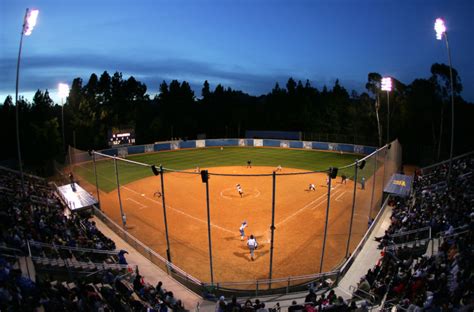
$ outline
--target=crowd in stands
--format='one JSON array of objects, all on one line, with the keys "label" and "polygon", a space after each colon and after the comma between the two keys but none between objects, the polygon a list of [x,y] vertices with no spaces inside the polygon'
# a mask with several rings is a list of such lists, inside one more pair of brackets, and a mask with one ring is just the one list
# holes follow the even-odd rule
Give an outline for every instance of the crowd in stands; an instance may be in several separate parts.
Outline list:
[{"label": "crowd in stands", "polygon": [[[185,311],[181,301],[175,298],[172,292],[165,289],[161,282],[154,286],[148,284],[140,274],[138,267],[131,269],[125,260],[126,250],[115,251],[115,243],[101,233],[88,215],[68,214],[64,204],[53,188],[43,179],[25,175],[23,189],[18,173],[0,167],[0,311],[34,311],[38,309],[48,311]],[[117,267],[113,269],[105,269],[89,272],[73,271],[72,267],[43,271],[42,265],[36,266],[36,276],[28,276],[19,266],[19,257],[36,254],[48,258],[72,258],[76,261],[117,261]],[[98,252],[75,252],[79,248],[93,249]],[[117,253],[112,257],[107,257],[105,250]],[[104,260],[104,253],[108,259]]]},{"label": "crowd in stands", "polygon": [[[392,305],[403,311],[470,311],[474,310],[474,279],[472,275],[474,271],[473,258],[474,242],[474,156],[470,155],[453,162],[450,184],[446,182],[448,169],[448,165],[444,164],[422,175],[416,173],[411,197],[407,199],[399,198],[392,202],[393,208],[390,226],[383,237],[375,238],[381,242],[382,257],[377,265],[361,278],[356,295],[358,297],[370,297],[373,301],[381,303],[385,299],[385,305]],[[439,242],[439,249],[432,254],[425,247],[422,253],[417,252],[418,245],[400,244],[398,248],[389,248],[398,242],[392,240],[393,235],[430,226],[433,238]]]}]

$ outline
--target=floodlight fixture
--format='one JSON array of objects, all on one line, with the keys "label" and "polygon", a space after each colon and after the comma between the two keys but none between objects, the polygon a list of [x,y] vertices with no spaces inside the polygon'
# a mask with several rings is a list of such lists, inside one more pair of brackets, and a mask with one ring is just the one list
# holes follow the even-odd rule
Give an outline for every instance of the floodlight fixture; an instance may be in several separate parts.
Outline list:
[{"label": "floodlight fixture", "polygon": [[68,84],[64,83],[59,83],[58,86],[58,94],[61,99],[62,99],[66,98],[69,94],[70,90]]},{"label": "floodlight fixture", "polygon": [[438,40],[442,40],[442,36],[446,33],[446,28],[444,20],[440,18],[437,18],[434,25],[434,28],[436,32],[436,39]]},{"label": "floodlight fixture", "polygon": [[381,81],[381,90],[389,92],[392,91],[392,79],[389,77],[383,77]]},{"label": "floodlight fixture", "polygon": [[37,19],[39,14],[39,10],[35,9],[29,10],[31,9],[27,9],[27,14],[26,12],[23,28],[23,32],[25,36],[30,36],[37,22]]}]

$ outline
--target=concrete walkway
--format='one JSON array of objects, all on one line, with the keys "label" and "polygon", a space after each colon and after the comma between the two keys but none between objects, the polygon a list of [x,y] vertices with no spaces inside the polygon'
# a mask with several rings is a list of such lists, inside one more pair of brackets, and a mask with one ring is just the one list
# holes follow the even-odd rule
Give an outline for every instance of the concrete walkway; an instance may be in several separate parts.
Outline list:
[{"label": "concrete walkway", "polygon": [[155,286],[159,281],[163,281],[163,287],[168,291],[172,291],[176,299],[180,299],[183,303],[185,308],[191,311],[195,311],[197,304],[202,304],[203,302],[202,298],[191,291],[171,277],[165,272],[156,266],[128,244],[117,235],[97,217],[93,217],[94,220],[98,229],[106,236],[114,241],[117,249],[122,249],[128,252],[125,256],[128,263],[133,269],[137,264],[140,273],[144,278],[145,282]]},{"label": "concrete walkway", "polygon": [[381,257],[381,250],[377,249],[379,243],[373,239],[376,237],[383,236],[390,225],[390,217],[392,213],[391,207],[387,205],[379,220],[368,239],[365,243],[363,248],[345,275],[340,281],[337,288],[335,289],[336,293],[345,299],[349,299],[351,297],[352,291],[350,290],[351,286],[357,287],[357,284],[362,276],[366,274],[369,269],[373,268]]}]

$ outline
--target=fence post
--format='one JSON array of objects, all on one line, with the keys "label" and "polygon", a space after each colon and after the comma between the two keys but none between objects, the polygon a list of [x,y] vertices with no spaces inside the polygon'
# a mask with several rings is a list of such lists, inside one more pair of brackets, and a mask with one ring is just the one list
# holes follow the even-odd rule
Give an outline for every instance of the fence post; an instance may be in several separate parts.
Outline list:
[{"label": "fence post", "polygon": [[[167,246],[167,251],[166,249],[167,257],[168,261],[171,262],[170,247],[168,231],[167,218],[166,208],[165,199],[164,177],[164,173],[162,165],[160,165],[160,170],[161,190],[162,203],[163,209],[164,219],[165,231]],[[167,270],[169,268],[168,264],[167,266]]]},{"label": "fence post", "polygon": [[378,151],[376,151],[375,155],[374,153],[375,158],[374,163],[373,180],[373,184],[371,197],[369,213],[368,217],[368,221],[370,221],[372,213],[374,196],[375,188],[376,177],[377,167],[377,163]]},{"label": "fence post", "polygon": [[117,190],[118,194],[119,204],[122,222],[123,227],[126,229],[126,217],[123,212],[122,202],[121,200],[120,187],[117,162],[117,157],[115,156],[113,157],[114,161],[115,170],[116,178]]},{"label": "fence post", "polygon": [[270,261],[269,282],[269,289],[271,289],[272,277],[273,254],[274,242],[274,232],[275,228],[274,224],[275,216],[275,203],[276,177],[276,173],[277,172],[273,171],[272,180],[272,215],[271,228],[270,226],[271,232],[270,253]]},{"label": "fence post", "polygon": [[209,251],[210,269],[211,285],[212,287],[214,283],[213,274],[213,268],[212,249],[211,234],[210,215],[209,193],[209,186],[208,179],[205,180],[206,190],[206,195],[207,215],[208,231]]},{"label": "fence post", "polygon": [[96,189],[98,202],[99,210],[101,206],[100,200],[99,189],[98,183],[98,179],[96,167],[95,152],[96,151],[92,151],[93,164],[94,168],[94,172],[96,183]]},{"label": "fence post", "polygon": [[354,214],[355,208],[356,191],[357,187],[358,175],[358,169],[359,163],[358,165],[358,160],[356,160],[355,165],[354,183],[353,198],[351,216],[349,229],[347,245],[346,249],[345,258],[347,258],[349,250],[350,243],[352,231],[353,221]]},{"label": "fence post", "polygon": [[325,249],[325,248],[327,233],[328,217],[329,215],[330,201],[331,185],[332,179],[329,171],[328,174],[328,188],[327,205],[325,223],[324,236],[323,240],[322,251],[321,257],[320,268],[319,272],[321,273],[322,272]]}]

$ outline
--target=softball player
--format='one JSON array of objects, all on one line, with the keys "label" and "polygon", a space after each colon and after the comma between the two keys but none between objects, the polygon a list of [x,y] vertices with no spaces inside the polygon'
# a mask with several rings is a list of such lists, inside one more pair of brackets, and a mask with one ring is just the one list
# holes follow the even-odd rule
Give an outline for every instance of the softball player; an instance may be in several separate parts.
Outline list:
[{"label": "softball player", "polygon": [[253,235],[250,235],[250,237],[247,242],[248,247],[250,251],[251,260],[253,261],[254,259],[254,252],[257,248],[258,244],[256,240]]},{"label": "softball player", "polygon": [[247,226],[247,222],[248,221],[244,220],[241,225],[239,229],[240,234],[241,238],[241,240],[243,240],[245,236],[244,230]]},{"label": "softball player", "polygon": [[311,191],[315,191],[316,189],[315,185],[311,183],[309,185],[309,189],[307,190]]},{"label": "softball player", "polygon": [[236,187],[237,191],[242,199],[243,196],[243,191],[239,183],[238,185],[237,183]]}]

